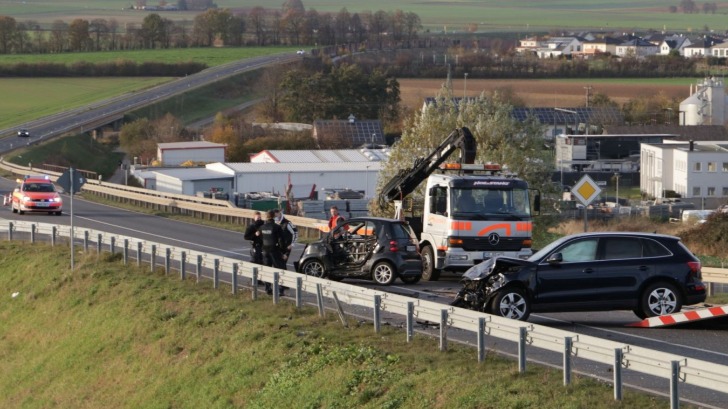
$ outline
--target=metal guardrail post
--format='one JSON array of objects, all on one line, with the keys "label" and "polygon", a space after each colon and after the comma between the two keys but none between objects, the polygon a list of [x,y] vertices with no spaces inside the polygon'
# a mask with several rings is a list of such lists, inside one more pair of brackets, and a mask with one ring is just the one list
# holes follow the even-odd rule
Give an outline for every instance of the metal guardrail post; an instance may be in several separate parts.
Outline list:
[{"label": "metal guardrail post", "polygon": [[154,272],[156,268],[156,244],[153,244],[151,247],[150,269],[151,272]]},{"label": "metal guardrail post", "polygon": [[202,256],[200,255],[197,256],[196,269],[196,283],[199,283],[201,278],[202,266]]},{"label": "metal guardrail post", "polygon": [[84,231],[84,239],[83,244],[85,253],[86,252],[88,252],[89,246],[89,231],[85,230],[87,231]]},{"label": "metal guardrail post", "polygon": [[279,300],[279,288],[280,290],[279,282],[279,271],[278,273],[277,271],[273,273],[273,283],[272,287],[273,297],[273,302],[274,304],[278,304]]},{"label": "metal guardrail post", "polygon": [[116,239],[113,235],[110,239],[110,253],[113,255],[115,253]]},{"label": "metal guardrail post", "polygon": [[319,312],[319,316],[323,317],[325,316],[325,312],[323,302],[323,292],[321,283],[316,285],[317,291],[317,303]]},{"label": "metal guardrail post", "polygon": [[485,317],[479,317],[478,320],[477,349],[478,347],[478,362],[480,363],[484,362],[485,358]]},{"label": "metal guardrail post", "polygon": [[622,399],[622,368],[623,352],[621,348],[615,348],[614,353],[613,375],[614,391],[614,400],[621,401]]},{"label": "metal guardrail post", "polygon": [[167,275],[170,273],[171,265],[170,266],[171,260],[171,250],[170,248],[166,248],[165,255],[165,275]]},{"label": "metal guardrail post", "polygon": [[54,247],[56,243],[56,236],[57,228],[56,226],[52,226],[51,239],[51,243],[52,247]]},{"label": "metal guardrail post", "polygon": [[680,403],[678,390],[680,369],[680,362],[674,359],[671,363],[670,391],[670,405],[671,409],[679,409]]},{"label": "metal guardrail post", "polygon": [[220,260],[218,259],[214,259],[213,278],[213,288],[217,289],[219,286],[219,272]]},{"label": "metal guardrail post", "polygon": [[143,247],[142,242],[138,242],[137,245],[137,266],[140,267],[142,262],[142,251]]},{"label": "metal guardrail post", "polygon": [[525,373],[526,369],[526,349],[527,327],[520,327],[519,330],[518,353],[518,359],[519,373]]},{"label": "metal guardrail post", "polygon": [[439,350],[443,352],[447,350],[447,331],[448,309],[441,309],[440,320],[440,341]]},{"label": "metal guardrail post", "polygon": [[406,328],[406,340],[408,343],[412,341],[413,335],[413,330],[414,318],[413,320],[414,312],[414,303],[408,300],[407,305]]},{"label": "metal guardrail post", "polygon": [[186,277],[186,252],[182,250],[180,260],[180,279],[185,281]]},{"label": "metal guardrail post", "polygon": [[379,333],[381,329],[381,325],[380,321],[381,315],[381,295],[374,295],[373,315],[374,325],[374,329],[375,333]]},{"label": "metal guardrail post", "polygon": [[573,344],[572,337],[565,337],[564,340],[563,370],[563,383],[565,387],[571,383],[571,377],[572,369],[571,360],[572,346]]},{"label": "metal guardrail post", "polygon": [[100,254],[102,250],[102,234],[99,233],[97,236],[96,249],[97,247],[97,254]]},{"label": "metal guardrail post", "polygon": [[129,240],[125,238],[123,242],[123,264],[126,265],[128,264],[129,246]]},{"label": "metal guardrail post", "polygon": [[302,306],[302,278],[297,276],[296,281],[296,287],[295,304],[297,308],[301,308]]},{"label": "metal guardrail post", "polygon": [[252,270],[252,295],[251,293],[252,300],[257,300],[258,292],[258,267],[253,267]]},{"label": "metal guardrail post", "polygon": [[13,239],[13,232],[14,226],[13,222],[9,222],[8,229],[8,237],[11,242]]},{"label": "metal guardrail post", "polygon": [[239,270],[238,263],[234,263],[233,266],[232,274],[232,278],[231,282],[232,282],[231,288],[232,287],[231,291],[233,295],[237,294],[238,268]]},{"label": "metal guardrail post", "polygon": [[31,226],[31,243],[35,243],[36,227],[35,223],[34,225],[33,223]]}]

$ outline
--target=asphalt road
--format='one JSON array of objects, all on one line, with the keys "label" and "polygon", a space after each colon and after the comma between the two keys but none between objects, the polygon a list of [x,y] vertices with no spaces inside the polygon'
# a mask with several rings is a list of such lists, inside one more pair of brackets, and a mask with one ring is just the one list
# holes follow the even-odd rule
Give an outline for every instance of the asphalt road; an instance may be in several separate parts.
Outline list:
[{"label": "asphalt road", "polygon": [[[631,328],[624,325],[638,321],[632,312],[618,311],[610,312],[532,314],[529,322],[614,341],[721,364],[728,366],[728,319],[717,319],[685,326],[656,329]],[[181,222],[93,203],[76,196],[74,200],[74,225],[78,228],[90,228],[139,238],[243,260],[249,261],[249,244],[242,238],[242,233]],[[440,281],[405,285],[398,280],[385,290],[437,302],[447,303],[459,288],[458,277],[445,275]],[[60,216],[41,214],[16,215],[7,207],[0,209],[0,217],[13,220],[31,220],[45,223],[70,224],[69,210],[70,198],[64,195],[64,214]],[[728,393],[722,394],[701,390],[690,391],[686,388],[679,393],[682,399],[698,403],[705,407],[728,408]],[[665,391],[669,390],[666,381],[635,374],[631,377],[625,377],[626,384]],[[595,373],[611,380],[611,369],[584,362],[574,368],[589,373]],[[545,353],[535,355],[539,361],[556,366],[560,364],[561,355]],[[506,354],[515,354],[516,350],[502,342],[493,342],[493,347]],[[14,181],[0,178],[0,193],[7,194],[14,186]],[[385,288],[363,280],[346,280],[351,283],[379,289]],[[470,334],[452,334],[453,339],[460,337],[462,342],[475,343]],[[300,255],[303,245],[298,245],[293,254],[294,261]]]}]

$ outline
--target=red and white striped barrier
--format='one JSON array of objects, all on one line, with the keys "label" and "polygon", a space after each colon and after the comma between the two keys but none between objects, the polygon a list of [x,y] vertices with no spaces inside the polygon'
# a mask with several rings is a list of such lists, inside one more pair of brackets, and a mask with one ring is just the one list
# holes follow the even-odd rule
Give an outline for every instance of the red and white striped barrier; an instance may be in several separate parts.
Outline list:
[{"label": "red and white striped barrier", "polygon": [[672,314],[648,318],[636,323],[628,324],[629,327],[653,327],[668,326],[691,322],[719,317],[728,315],[728,305],[721,306],[717,306],[690,310]]}]

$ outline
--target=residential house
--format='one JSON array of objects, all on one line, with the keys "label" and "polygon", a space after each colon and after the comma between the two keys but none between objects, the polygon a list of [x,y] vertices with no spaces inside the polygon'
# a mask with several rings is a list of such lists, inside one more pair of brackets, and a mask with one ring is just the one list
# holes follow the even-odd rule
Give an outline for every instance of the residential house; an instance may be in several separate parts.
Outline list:
[{"label": "residential house", "polygon": [[586,56],[593,55],[606,54],[608,53],[613,55],[616,54],[616,47],[623,42],[622,41],[609,36],[605,36],[605,37],[583,42],[582,47],[583,49],[582,54]]},{"label": "residential house", "polygon": [[710,47],[710,53],[709,55],[714,57],[723,58],[728,57],[728,42],[721,42]]},{"label": "residential house", "polygon": [[654,44],[651,42],[638,38],[626,41],[620,44],[616,48],[616,55],[622,57],[632,57],[641,58],[652,55],[658,54],[659,50],[659,46]]},{"label": "residential house", "polygon": [[687,37],[680,35],[675,35],[664,39],[660,44],[659,55],[668,55],[674,50],[678,51],[679,55],[684,55],[684,48],[692,44],[691,40]]}]

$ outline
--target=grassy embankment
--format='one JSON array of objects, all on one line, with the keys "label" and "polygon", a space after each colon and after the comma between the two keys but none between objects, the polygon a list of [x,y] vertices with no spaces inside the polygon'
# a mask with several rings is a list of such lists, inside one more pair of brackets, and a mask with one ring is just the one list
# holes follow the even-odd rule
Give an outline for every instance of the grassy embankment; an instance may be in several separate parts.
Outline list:
[{"label": "grassy embankment", "polygon": [[[0,87],[3,91],[3,97],[0,101],[0,129],[14,127],[42,117],[76,108],[111,97],[148,88],[170,80],[170,78],[4,78],[0,79]],[[121,59],[133,61],[137,63],[153,61],[173,63],[183,61],[202,62],[212,67],[241,59],[284,52],[292,52],[294,48],[286,47],[222,48],[157,50],[39,55],[0,55],[0,64],[44,62],[71,64],[82,61],[94,63]],[[194,121],[258,97],[252,93],[242,94],[220,93],[218,89],[235,90],[235,79],[222,81],[209,87],[193,91],[187,94],[161,102],[154,106],[160,113],[170,112],[185,120]],[[249,78],[250,73],[242,78]]]},{"label": "grassy embankment", "polygon": [[562,372],[528,364],[526,374],[518,374],[516,363],[489,353],[485,363],[477,364],[475,349],[451,343],[447,353],[438,352],[437,341],[416,335],[413,343],[406,344],[404,331],[386,326],[376,335],[370,324],[349,319],[349,328],[343,328],[333,312],[321,319],[314,307],[298,310],[286,300],[275,307],[267,296],[253,302],[246,290],[237,295],[189,280],[185,282],[134,266],[123,266],[117,255],[78,254],[75,271],[70,271],[68,247],[1,241],[0,288],[5,289],[0,314],[0,407],[47,408],[154,408],[161,407],[194,408],[354,407],[373,408],[664,408],[668,401],[627,390],[621,403],[614,402],[611,386],[576,375],[571,386],[562,386]]}]

